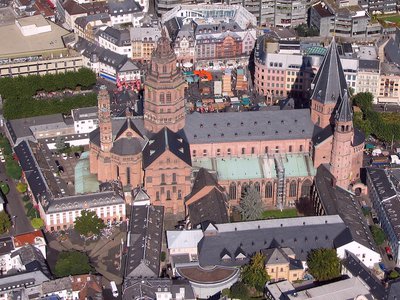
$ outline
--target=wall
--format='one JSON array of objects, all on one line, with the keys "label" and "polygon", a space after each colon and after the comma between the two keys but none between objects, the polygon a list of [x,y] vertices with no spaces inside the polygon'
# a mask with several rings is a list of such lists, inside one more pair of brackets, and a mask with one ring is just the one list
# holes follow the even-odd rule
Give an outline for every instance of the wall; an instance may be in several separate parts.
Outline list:
[{"label": "wall", "polygon": [[342,259],[344,259],[346,256],[345,252],[348,251],[352,252],[359,259],[369,268],[373,268],[375,264],[380,262],[381,258],[380,254],[362,245],[355,241],[353,241],[349,243],[336,249],[338,257]]}]

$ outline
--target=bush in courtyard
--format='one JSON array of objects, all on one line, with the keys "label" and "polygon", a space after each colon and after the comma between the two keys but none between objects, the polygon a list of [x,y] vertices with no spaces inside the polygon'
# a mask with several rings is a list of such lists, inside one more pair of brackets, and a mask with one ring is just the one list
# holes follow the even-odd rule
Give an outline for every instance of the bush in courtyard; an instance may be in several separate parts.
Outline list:
[{"label": "bush in courtyard", "polygon": [[0,182],[0,188],[3,194],[6,195],[9,193],[10,189],[8,184],[4,182]]},{"label": "bush in courtyard", "polygon": [[20,193],[25,193],[27,190],[27,184],[20,182],[18,182],[16,186],[17,191]]},{"label": "bush in courtyard", "polygon": [[44,223],[42,219],[40,218],[33,218],[31,221],[32,227],[35,229],[39,229],[43,227],[44,227]]}]

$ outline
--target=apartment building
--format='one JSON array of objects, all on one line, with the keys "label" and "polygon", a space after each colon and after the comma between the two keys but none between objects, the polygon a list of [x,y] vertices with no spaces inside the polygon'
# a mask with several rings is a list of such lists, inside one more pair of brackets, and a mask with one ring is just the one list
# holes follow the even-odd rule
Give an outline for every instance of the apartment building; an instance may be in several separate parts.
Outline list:
[{"label": "apartment building", "polygon": [[158,26],[141,26],[143,27],[133,28],[130,29],[131,47],[132,49],[131,58],[136,61],[140,61],[145,62],[150,61],[152,53],[156,46],[156,42],[161,35],[161,32]]},{"label": "apartment building", "polygon": [[131,42],[130,33],[128,29],[119,29],[112,27],[108,27],[98,33],[98,42],[101,47],[108,49],[116,53],[130,57],[132,50]]}]

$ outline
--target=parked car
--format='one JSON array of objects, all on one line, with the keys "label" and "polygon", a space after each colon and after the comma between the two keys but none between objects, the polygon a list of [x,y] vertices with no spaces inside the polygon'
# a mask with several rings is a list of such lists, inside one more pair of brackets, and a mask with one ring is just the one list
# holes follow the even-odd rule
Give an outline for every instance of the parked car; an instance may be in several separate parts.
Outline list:
[{"label": "parked car", "polygon": [[5,161],[5,157],[2,155],[0,155],[0,160],[3,164]]},{"label": "parked car", "polygon": [[379,265],[380,269],[384,272],[386,272],[384,273],[388,272],[388,270],[384,264],[385,263],[380,262]]},{"label": "parked car", "polygon": [[55,160],[55,164],[58,166],[60,166],[60,164],[58,160]]},{"label": "parked car", "polygon": [[64,173],[64,170],[63,166],[59,165],[58,166],[58,170],[60,173]]},{"label": "parked car", "polygon": [[68,157],[66,153],[62,153],[62,157],[65,161]]},{"label": "parked car", "polygon": [[386,246],[385,249],[385,251],[387,255],[389,260],[393,260],[393,257],[391,249],[389,246]]},{"label": "parked car", "polygon": [[74,152],[75,158],[79,159],[80,157],[80,153],[79,152],[75,152],[75,154]]}]

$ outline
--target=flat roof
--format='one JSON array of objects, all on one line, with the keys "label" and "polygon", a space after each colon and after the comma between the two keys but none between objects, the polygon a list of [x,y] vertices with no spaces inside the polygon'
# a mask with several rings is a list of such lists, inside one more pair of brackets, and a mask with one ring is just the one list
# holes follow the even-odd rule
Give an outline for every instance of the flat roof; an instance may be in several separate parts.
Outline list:
[{"label": "flat roof", "polygon": [[[26,53],[26,54],[30,53],[51,51],[65,49],[65,46],[62,37],[70,33],[61,27],[50,21],[44,20],[46,22],[51,26],[51,31],[29,36],[24,36],[16,24],[0,26],[0,40],[2,41],[0,45],[0,57],[7,57],[20,55]],[[19,19],[18,23],[24,23],[23,19]]]}]

